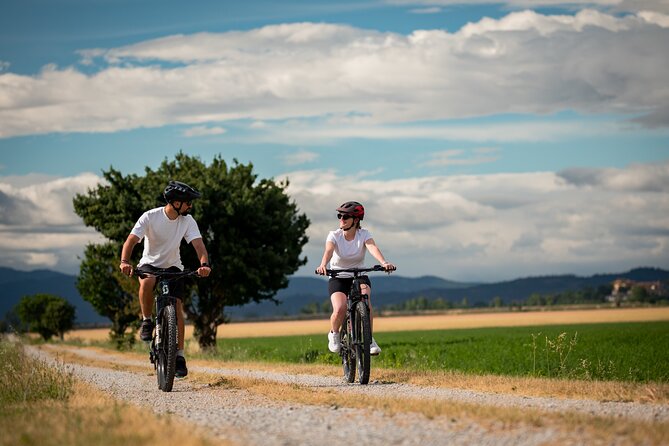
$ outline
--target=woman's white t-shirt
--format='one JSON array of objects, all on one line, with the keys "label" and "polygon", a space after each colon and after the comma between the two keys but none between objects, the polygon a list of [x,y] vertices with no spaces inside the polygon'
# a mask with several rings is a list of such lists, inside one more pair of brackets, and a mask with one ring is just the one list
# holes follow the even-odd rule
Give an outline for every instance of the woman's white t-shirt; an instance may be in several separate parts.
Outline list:
[{"label": "woman's white t-shirt", "polygon": [[[334,231],[330,231],[325,242],[330,242],[334,243],[335,247],[333,255],[330,261],[330,269],[337,269],[359,268],[364,267],[364,260],[367,249],[365,243],[373,237],[368,230],[361,228],[356,231],[354,239],[350,241],[345,239],[344,231],[341,229]],[[352,274],[342,273],[340,277],[352,277]]]},{"label": "woman's white t-shirt", "polygon": [[145,212],[138,220],[131,232],[141,240],[145,239],[144,244],[143,255],[137,266],[148,264],[158,268],[168,268],[174,266],[183,269],[179,249],[182,238],[189,244],[192,240],[202,237],[196,222],[191,215],[180,216],[171,221],[166,214],[163,206]]}]

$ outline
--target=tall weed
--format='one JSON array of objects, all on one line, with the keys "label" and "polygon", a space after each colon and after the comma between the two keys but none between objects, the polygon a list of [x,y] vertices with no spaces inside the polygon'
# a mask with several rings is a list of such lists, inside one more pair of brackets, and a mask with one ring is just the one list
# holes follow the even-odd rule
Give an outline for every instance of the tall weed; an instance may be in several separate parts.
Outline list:
[{"label": "tall weed", "polygon": [[[595,361],[582,356],[575,361],[568,361],[578,344],[578,331],[572,337],[566,332],[562,332],[553,338],[544,335],[544,343],[538,342],[542,333],[531,334],[532,341],[530,345],[532,358],[532,376],[539,376],[587,380],[613,380],[620,375],[617,364],[612,360],[603,360],[597,357]],[[640,370],[630,368],[627,374],[627,380],[635,381],[640,374]],[[541,361],[537,366],[537,355]]]},{"label": "tall weed", "polygon": [[[578,343],[578,332],[576,332],[570,337],[567,332],[562,332],[554,337],[544,336],[543,351],[538,340],[542,333],[531,334],[532,342],[530,345],[532,352],[532,374],[536,376],[541,376],[567,378],[574,378],[576,371],[568,362],[570,355]],[[537,367],[537,353],[540,359],[539,367]]]}]

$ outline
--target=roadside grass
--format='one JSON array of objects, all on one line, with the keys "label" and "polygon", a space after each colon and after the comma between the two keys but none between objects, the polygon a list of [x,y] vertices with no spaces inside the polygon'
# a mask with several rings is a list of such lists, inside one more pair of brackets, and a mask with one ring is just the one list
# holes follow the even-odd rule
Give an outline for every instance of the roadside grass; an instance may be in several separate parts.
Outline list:
[{"label": "roadside grass", "polygon": [[55,368],[49,366],[43,362],[26,357],[23,351],[21,344],[0,340],[0,405],[2,412],[10,405],[17,404],[32,403],[38,401],[66,401],[72,393],[74,378],[63,367]]},{"label": "roadside grass", "polygon": [[[395,370],[460,372],[469,375],[503,375],[521,377],[543,377],[595,381],[608,380],[643,383],[669,383],[669,326],[668,322],[561,325],[557,326],[511,327],[397,332],[385,332],[374,334],[384,353],[373,359],[372,367]],[[340,357],[329,352],[324,334],[295,336],[227,339],[217,341],[217,351],[210,359],[229,361],[261,361],[266,362],[339,365]]]},{"label": "roadside grass", "polygon": [[19,445],[60,446],[64,445],[79,446],[97,445],[106,446],[126,446],[130,444],[178,444],[186,446],[206,446],[215,443],[169,416],[154,416],[149,409],[143,409],[117,402],[100,391],[86,384],[76,381],[64,366],[53,367],[42,361],[27,356],[20,345],[0,338],[0,433],[0,446]]}]

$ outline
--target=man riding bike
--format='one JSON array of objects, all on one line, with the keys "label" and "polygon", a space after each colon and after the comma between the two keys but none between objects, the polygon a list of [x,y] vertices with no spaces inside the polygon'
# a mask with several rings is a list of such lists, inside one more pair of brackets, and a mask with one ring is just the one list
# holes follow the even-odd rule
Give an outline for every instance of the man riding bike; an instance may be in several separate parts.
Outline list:
[{"label": "man riding bike", "polygon": [[[201,263],[197,271],[201,277],[207,277],[211,271],[208,261],[208,254],[202,239],[197,223],[189,213],[192,209],[192,201],[202,196],[199,192],[187,184],[177,181],[170,181],[164,190],[163,195],[167,205],[146,211],[138,220],[124,243],[121,255],[120,270],[130,277],[134,271],[129,259],[136,244],[144,240],[143,254],[137,266],[145,270],[168,268],[177,271],[184,270],[179,249],[182,238],[193,246]],[[140,339],[147,342],[151,341],[154,324],[152,318],[153,291],[156,281],[154,276],[139,279],[139,300],[143,319],[140,330]],[[185,332],[182,300],[184,296],[184,286],[180,281],[175,283],[172,293],[177,299],[178,346],[175,376],[184,377],[188,374],[184,353],[184,336]]]}]

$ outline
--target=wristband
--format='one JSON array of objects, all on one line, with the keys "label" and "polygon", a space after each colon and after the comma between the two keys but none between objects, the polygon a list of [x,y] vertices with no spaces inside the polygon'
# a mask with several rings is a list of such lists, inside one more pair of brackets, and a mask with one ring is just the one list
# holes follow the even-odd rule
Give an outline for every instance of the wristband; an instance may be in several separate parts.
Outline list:
[{"label": "wristband", "polygon": [[211,268],[211,266],[206,262],[202,262],[204,263],[201,263],[200,267],[206,267]]},{"label": "wristband", "polygon": [[130,262],[128,260],[122,259],[120,263],[125,264],[130,264]]}]

